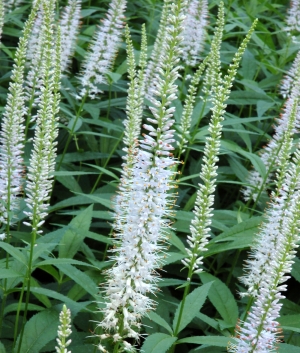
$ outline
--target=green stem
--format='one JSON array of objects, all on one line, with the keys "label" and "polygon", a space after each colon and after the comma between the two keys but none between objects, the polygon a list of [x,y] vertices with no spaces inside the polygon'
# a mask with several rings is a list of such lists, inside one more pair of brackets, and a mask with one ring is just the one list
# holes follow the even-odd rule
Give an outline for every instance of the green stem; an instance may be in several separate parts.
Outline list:
[{"label": "green stem", "polygon": [[[190,289],[190,283],[192,275],[193,275],[192,266],[190,266],[187,278],[190,280],[188,282],[184,289],[184,292],[180,307],[179,315],[178,316],[178,320],[174,331],[174,335],[176,338],[179,332],[179,329],[182,317],[185,304],[188,293],[189,295]],[[169,351],[169,353],[174,353],[176,342],[172,345],[172,346]]]},{"label": "green stem", "polygon": [[[12,199],[11,191],[11,187],[12,171],[10,165],[11,164],[8,164],[7,193],[7,217],[6,232],[6,236],[5,240],[7,244],[10,244],[10,233],[11,217],[10,215],[12,211],[11,208],[11,197]],[[4,314],[4,310],[6,305],[7,295],[6,291],[7,287],[7,280],[5,277],[3,284],[3,298],[1,306],[0,317],[0,338],[3,325]],[[6,259],[5,268],[9,270],[9,255],[10,254],[6,253]]]},{"label": "green stem", "polygon": [[[21,348],[24,330],[27,314],[29,301],[30,293],[30,289],[31,277],[32,267],[33,253],[37,235],[36,230],[32,232],[32,233],[29,258],[28,267],[25,279],[23,283],[21,294],[18,306],[18,313],[16,314],[19,314],[22,303],[23,295],[24,295],[25,285],[26,283],[26,293],[25,304],[24,313],[20,335],[17,353],[19,353]],[[15,331],[16,333],[17,327],[17,323],[16,321]],[[37,228],[37,224],[36,226],[32,228]]]},{"label": "green stem", "polygon": [[180,310],[176,327],[174,331],[174,336],[177,336],[178,334],[179,329],[182,317],[185,304],[186,298],[189,293],[190,289],[190,283],[188,283],[185,288],[184,291],[183,298],[181,303]]},{"label": "green stem", "polygon": [[113,353],[118,353],[119,349],[119,342],[117,341],[114,346],[114,348]]}]

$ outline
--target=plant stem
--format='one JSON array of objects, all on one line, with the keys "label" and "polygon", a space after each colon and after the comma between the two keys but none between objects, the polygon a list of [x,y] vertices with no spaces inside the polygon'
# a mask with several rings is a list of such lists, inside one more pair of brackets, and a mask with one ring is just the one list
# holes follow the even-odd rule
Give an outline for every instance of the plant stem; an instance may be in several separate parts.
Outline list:
[{"label": "plant stem", "polygon": [[[30,293],[30,289],[31,277],[32,267],[33,253],[36,240],[37,236],[37,232],[36,231],[32,231],[32,235],[31,239],[30,250],[28,265],[26,276],[24,280],[23,284],[19,301],[17,315],[15,329],[15,333],[16,333],[18,325],[19,315],[25,289],[25,285],[27,287],[26,290],[25,306],[24,310],[24,314],[22,322],[22,325],[20,333],[19,342],[17,352],[18,353],[20,352],[23,336],[26,319],[28,308]],[[16,340],[16,336],[15,339]],[[16,341],[15,342],[16,345]]]}]

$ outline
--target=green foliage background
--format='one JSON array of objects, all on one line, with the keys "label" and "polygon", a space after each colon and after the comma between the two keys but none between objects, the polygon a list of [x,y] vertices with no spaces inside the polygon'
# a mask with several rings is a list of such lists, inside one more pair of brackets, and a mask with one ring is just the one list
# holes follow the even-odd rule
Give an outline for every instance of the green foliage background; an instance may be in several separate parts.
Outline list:
[{"label": "green foliage background", "polygon": [[[102,305],[100,290],[104,281],[103,270],[111,265],[108,256],[111,243],[111,229],[113,202],[120,176],[127,85],[125,44],[122,42],[112,70],[108,75],[110,84],[102,86],[103,93],[97,100],[87,100],[78,121],[74,124],[81,102],[75,98],[78,85],[76,76],[85,57],[95,29],[107,9],[108,1],[83,1],[82,23],[74,57],[68,74],[62,81],[57,167],[49,214],[43,227],[44,235],[38,239],[34,255],[34,270],[32,274],[29,320],[25,327],[23,344],[20,352],[54,352],[59,312],[64,302],[72,313],[72,352],[95,352],[99,339],[90,332],[101,333],[95,322],[101,321],[97,300]],[[225,72],[234,54],[255,18],[259,20],[258,24],[242,60],[229,100],[224,122],[211,240],[205,255],[205,270],[193,284],[193,290],[188,297],[175,352],[221,353],[226,351],[226,345],[234,331],[238,317],[243,317],[247,303],[247,298],[241,299],[237,293],[243,289],[238,279],[242,274],[247,252],[257,234],[269,199],[267,193],[263,194],[257,204],[244,202],[240,190],[245,184],[249,168],[254,168],[262,173],[266,172],[258,153],[272,136],[274,120],[279,117],[284,101],[277,92],[280,81],[299,50],[299,44],[293,43],[284,30],[288,1],[248,0],[224,0],[226,21],[221,54],[222,68]],[[195,200],[204,145],[208,133],[209,105],[203,108],[203,102],[198,97],[193,113],[191,134],[188,148],[183,157],[174,224],[169,239],[170,244],[159,284],[160,290],[153,298],[158,302],[157,310],[143,320],[144,332],[149,335],[143,347],[145,353],[165,353],[176,340],[172,335],[178,317],[177,308],[181,300],[187,274],[180,261],[186,254],[185,246]],[[0,242],[0,279],[7,279],[8,287],[7,293],[0,289],[1,299],[7,296],[1,333],[0,352],[12,352],[15,318],[21,285],[26,271],[30,234],[22,222],[24,216],[20,213],[18,227],[12,231],[10,245]],[[283,341],[279,349],[279,353],[300,351],[300,305],[299,300],[300,260],[297,256],[279,321],[283,329]],[[30,5],[26,4],[6,16],[0,55],[0,110],[5,106],[8,85],[14,54],[24,21],[27,17]],[[150,54],[160,19],[162,2],[154,0],[129,1],[126,13],[126,21],[131,29],[136,56],[139,56],[141,23],[146,23]],[[176,123],[178,127],[189,82],[183,79],[194,72],[186,67],[178,84],[180,93],[176,103]],[[207,55],[215,26],[218,1],[210,1],[208,35],[202,57]],[[26,143],[25,162],[29,159],[31,144]],[[5,270],[6,251],[10,256],[10,268]],[[299,142],[299,135],[295,135],[294,145]],[[57,10],[65,4],[60,1]],[[71,143],[65,148],[68,138]]]}]

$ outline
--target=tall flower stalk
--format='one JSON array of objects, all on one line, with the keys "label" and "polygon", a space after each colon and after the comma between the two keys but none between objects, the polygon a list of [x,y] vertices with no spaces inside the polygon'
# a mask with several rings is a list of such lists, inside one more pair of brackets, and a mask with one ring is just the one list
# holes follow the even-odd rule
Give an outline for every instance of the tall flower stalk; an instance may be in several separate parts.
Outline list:
[{"label": "tall flower stalk", "polygon": [[80,18],[81,4],[81,0],[69,0],[67,6],[65,7],[61,16],[60,24],[61,30],[61,46],[62,50],[61,57],[61,71],[64,72],[68,67],[70,63],[73,54],[75,50],[75,44],[79,28]]},{"label": "tall flower stalk", "polygon": [[290,9],[289,7],[286,19],[287,26],[286,29],[289,33],[298,35],[300,31],[300,1],[298,0],[291,0]]},{"label": "tall flower stalk", "polygon": [[[220,2],[215,32],[211,44],[210,52],[199,66],[191,81],[184,107],[180,124],[179,156],[185,151],[187,140],[190,133],[191,121],[192,112],[193,112],[196,90],[199,84],[203,70],[204,70],[205,74],[203,78],[203,86],[202,91],[204,95],[199,97],[204,101],[199,116],[198,121],[194,129],[196,131],[201,121],[208,101],[208,96],[212,100],[215,93],[219,88],[218,82],[220,82],[221,66],[220,53],[224,27],[225,23],[224,14],[224,7],[223,2]],[[184,162],[186,162],[189,156],[190,150],[188,149],[185,154]],[[191,142],[193,139],[193,135],[191,132]],[[183,173],[185,163],[182,168]]]},{"label": "tall flower stalk", "polygon": [[[19,206],[19,197],[22,191],[24,181],[23,176],[24,165],[23,161],[24,135],[24,117],[26,113],[24,85],[24,73],[25,69],[26,53],[29,37],[33,27],[35,17],[41,0],[37,0],[36,6],[33,7],[29,17],[24,26],[23,35],[20,39],[18,47],[15,56],[15,65],[12,73],[7,100],[2,120],[0,136],[0,194],[1,201],[0,205],[1,219],[5,229],[1,235],[1,240],[7,239],[8,243],[10,240],[10,231],[11,227],[14,222],[14,215]],[[0,319],[0,329],[1,331],[3,315],[7,297],[6,288],[6,279],[3,282],[3,298],[1,306]],[[9,268],[9,257],[7,253],[6,260],[6,268]]]},{"label": "tall flower stalk", "polygon": [[167,29],[170,9],[171,0],[164,0],[161,16],[160,22],[154,45],[149,62],[146,69],[146,79],[145,77],[146,82],[145,87],[146,93],[146,97],[149,98],[153,95],[154,85],[156,80],[156,76],[159,75],[156,70],[160,67],[160,63],[163,59],[166,54],[168,54],[163,51],[166,49],[166,36],[165,34]]},{"label": "tall flower stalk", "polygon": [[41,89],[43,82],[43,78],[45,74],[44,69],[43,61],[45,60],[45,48],[44,44],[45,38],[46,32],[45,34],[46,29],[43,25],[45,15],[43,6],[40,6],[39,10],[36,17],[34,27],[29,41],[27,53],[27,65],[29,68],[26,78],[26,95],[28,108],[27,109],[27,115],[25,131],[25,136],[27,136],[28,131],[30,124],[34,122],[37,116],[32,116],[33,109],[37,107],[40,100],[41,93]]},{"label": "tall flower stalk", "polygon": [[[279,155],[277,157],[278,168],[277,172],[276,189],[271,195],[271,206],[266,216],[265,222],[261,228],[260,235],[253,247],[252,252],[247,262],[247,274],[242,277],[242,281],[248,288],[248,295],[257,296],[257,291],[264,279],[265,275],[269,273],[273,265],[272,258],[273,254],[278,251],[281,246],[280,240],[285,214],[289,212],[291,199],[296,189],[297,184],[293,184],[289,185],[289,191],[287,194],[286,179],[286,174],[289,167],[289,159],[293,142],[293,135],[291,132],[291,128],[287,128],[283,136],[283,141]],[[289,124],[293,126],[297,116],[299,116],[299,93],[294,98],[293,103],[288,112],[290,116]],[[296,85],[294,91],[299,91]]]},{"label": "tall flower stalk", "polygon": [[180,140],[177,142],[179,151],[178,152],[178,156],[185,152],[187,145],[190,133],[191,123],[191,117],[193,112],[196,95],[198,87],[200,80],[208,62],[209,56],[207,56],[199,66],[196,72],[193,76],[189,87],[187,96],[185,102],[180,123],[179,134]]},{"label": "tall flower stalk", "polygon": [[58,328],[58,335],[57,342],[58,346],[55,347],[57,353],[71,353],[71,352],[70,350],[69,352],[67,347],[71,344],[71,339],[68,339],[68,338],[72,332],[71,327],[71,312],[69,308],[68,310],[65,304],[64,304],[61,312],[60,313],[59,318],[60,324]]},{"label": "tall flower stalk", "polygon": [[5,10],[3,0],[0,0],[0,41],[1,39],[3,30],[4,20]]},{"label": "tall flower stalk", "polygon": [[188,65],[193,67],[196,66],[200,58],[200,54],[203,48],[204,41],[205,41],[207,21],[208,9],[208,4],[207,0],[191,0],[188,7],[184,24],[183,40],[182,45],[183,52],[182,57],[183,61]]},{"label": "tall flower stalk", "polygon": [[280,156],[287,131],[290,136],[293,136],[296,132],[300,125],[300,111],[298,107],[299,101],[299,95],[300,91],[299,87],[300,81],[300,61],[296,59],[295,63],[298,64],[292,70],[294,76],[293,81],[288,84],[292,87],[289,89],[288,98],[283,112],[275,127],[275,133],[273,137],[265,148],[261,153],[261,158],[266,168],[266,175],[263,177],[255,170],[250,171],[248,177],[247,181],[249,185],[243,191],[245,200],[249,200],[253,199],[257,203],[261,194],[266,188],[266,185],[270,182],[273,170],[274,170],[274,161]]},{"label": "tall flower stalk", "polygon": [[30,281],[32,269],[33,252],[37,237],[42,233],[41,227],[44,223],[48,208],[53,176],[51,175],[54,171],[55,167],[56,149],[56,138],[58,134],[57,123],[57,114],[59,109],[60,93],[59,94],[61,73],[60,70],[60,57],[61,53],[60,40],[60,28],[57,29],[57,39],[53,48],[54,18],[54,1],[44,1],[42,5],[44,14],[44,20],[42,26],[45,26],[45,58],[43,61],[43,69],[44,75],[41,90],[41,96],[37,115],[35,131],[33,142],[33,147],[30,158],[27,177],[25,201],[29,211],[23,211],[30,219],[23,223],[31,228],[31,239],[28,266],[20,297],[17,315],[18,319],[24,292],[26,287],[26,296],[24,314],[17,353],[21,350],[24,327],[28,308],[30,292]]},{"label": "tall flower stalk", "polygon": [[[300,175],[300,155],[298,149],[292,162],[285,168],[283,189],[281,189],[277,198],[272,200],[272,204],[269,210],[269,222],[274,220],[277,222],[271,225],[266,233],[264,226],[259,238],[258,243],[261,247],[255,246],[252,253],[252,259],[247,265],[251,272],[257,274],[259,281],[255,281],[249,288],[249,291],[255,300],[245,322],[237,326],[237,333],[236,344],[229,345],[229,352],[265,353],[274,352],[277,346],[279,339],[278,334],[282,333],[278,326],[277,320],[282,304],[278,301],[284,298],[281,292],[286,291],[287,285],[283,283],[289,278],[288,274],[290,273],[300,238],[299,236],[300,226],[300,187],[299,183]],[[261,267],[261,261],[265,261],[263,271]]]},{"label": "tall flower stalk", "polygon": [[[220,148],[220,142],[222,130],[221,122],[224,120],[224,116],[226,105],[225,103],[229,96],[232,84],[236,74],[240,61],[257,23],[255,20],[248,33],[235,54],[228,70],[228,74],[223,78],[219,77],[219,90],[216,91],[213,101],[212,116],[209,125],[209,137],[207,137],[204,149],[203,163],[201,167],[200,177],[202,181],[197,192],[195,207],[193,211],[194,217],[191,223],[191,235],[187,237],[187,242],[190,248],[186,248],[187,256],[182,262],[188,270],[188,285],[185,286],[181,308],[174,333],[175,337],[178,334],[185,301],[190,289],[190,282],[193,275],[202,271],[203,257],[203,253],[207,250],[206,246],[208,243],[214,199],[214,193],[216,186],[217,168],[218,156]],[[220,3],[219,16],[224,16],[223,3]]]},{"label": "tall flower stalk", "polygon": [[80,99],[88,94],[91,98],[95,98],[97,94],[102,93],[98,86],[99,85],[107,82],[105,74],[106,75],[110,69],[117,52],[120,41],[121,34],[123,29],[124,14],[127,2],[126,0],[112,0],[109,6],[106,17],[95,33],[92,46],[84,63],[82,72],[80,78],[82,88],[79,94]]},{"label": "tall flower stalk", "polygon": [[286,74],[283,79],[280,86],[280,93],[284,98],[288,98],[290,95],[293,86],[296,79],[299,75],[297,72],[299,71],[300,63],[300,50],[293,62],[291,67]]},{"label": "tall flower stalk", "polygon": [[123,142],[125,146],[122,150],[125,152],[124,161],[122,168],[122,173],[119,191],[115,201],[115,218],[116,222],[114,226],[116,229],[119,221],[127,208],[127,201],[129,184],[133,176],[133,167],[135,163],[138,150],[138,142],[141,132],[141,125],[144,106],[145,86],[145,79],[144,81],[147,55],[147,42],[145,26],[142,27],[142,35],[140,61],[139,62],[140,69],[137,73],[132,41],[130,36],[130,32],[127,25],[125,33],[126,37],[128,65],[128,74],[130,82],[129,84],[126,111],[127,118],[124,123],[125,127]]},{"label": "tall flower stalk", "polygon": [[130,337],[138,340],[141,319],[155,304],[146,294],[156,292],[157,275],[155,269],[161,265],[162,240],[166,237],[165,231],[169,226],[168,218],[175,196],[170,192],[174,173],[171,168],[176,162],[172,155],[173,131],[171,127],[174,122],[173,115],[174,109],[169,106],[176,97],[177,86],[175,82],[178,77],[182,23],[184,18],[181,14],[182,8],[187,5],[185,1],[178,1],[171,6],[170,21],[171,25],[165,33],[167,37],[165,50],[168,54],[160,65],[160,75],[157,79],[155,98],[151,99],[153,105],[150,109],[153,117],[147,119],[149,124],[144,124],[143,128],[148,132],[144,136],[144,140],[140,142],[132,172],[132,178],[124,191],[128,195],[125,199],[127,203],[126,209],[122,204],[123,213],[117,215],[114,254],[111,258],[115,261],[115,265],[107,272],[107,281],[105,293],[106,303],[103,313],[103,321],[98,324],[107,331],[114,332],[113,337],[116,342],[114,349],[114,353],[120,349],[129,351],[133,349],[123,338]]}]

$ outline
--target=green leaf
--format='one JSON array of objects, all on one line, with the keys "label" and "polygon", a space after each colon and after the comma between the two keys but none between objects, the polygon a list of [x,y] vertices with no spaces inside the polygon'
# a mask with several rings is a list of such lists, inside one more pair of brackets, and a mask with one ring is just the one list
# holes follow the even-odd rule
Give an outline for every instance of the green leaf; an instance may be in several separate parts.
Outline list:
[{"label": "green leaf", "polygon": [[90,232],[87,232],[86,236],[89,238],[96,240],[100,242],[103,242],[107,244],[111,245],[113,244],[112,239],[107,236],[104,236],[100,234],[95,233],[88,231]]},{"label": "green leaf", "polygon": [[96,165],[88,164],[84,164],[94,168],[99,170],[100,172],[105,174],[111,177],[119,182],[119,177],[115,174],[107,169]]},{"label": "green leaf", "polygon": [[242,181],[245,181],[247,178],[249,173],[248,171],[243,165],[239,159],[234,156],[228,156],[228,161],[232,170],[237,177]]},{"label": "green leaf", "polygon": [[282,316],[277,320],[282,328],[285,330],[288,330],[296,332],[300,332],[300,314],[295,314],[297,315],[288,315]]},{"label": "green leaf", "polygon": [[82,261],[66,258],[50,258],[52,259],[47,259],[43,261],[42,261],[35,265],[37,267],[48,265],[56,265],[54,266],[61,264],[69,264],[74,265],[87,266],[95,268],[96,267],[92,265]]},{"label": "green leaf", "polygon": [[75,267],[71,265],[67,264],[63,265],[57,265],[58,269],[72,279],[95,298],[97,297],[98,289],[97,285],[94,283],[92,279],[83,272],[79,270]]},{"label": "green leaf", "polygon": [[293,260],[294,262],[294,264],[293,264],[291,273],[294,278],[299,282],[300,282],[300,258],[299,260],[296,256]]},{"label": "green leaf", "polygon": [[52,175],[57,176],[65,176],[69,177],[75,175],[84,175],[93,174],[97,174],[99,173],[88,171],[56,171],[52,173]]},{"label": "green leaf", "polygon": [[82,302],[78,303],[72,300],[66,296],[59,293],[55,291],[44,288],[36,287],[31,287],[30,290],[32,293],[39,294],[52,298],[56,299],[66,304],[66,305],[71,311],[73,316],[76,316],[77,313],[90,303],[92,303],[90,301],[86,302]]},{"label": "green leaf", "polygon": [[162,278],[158,283],[158,287],[163,287],[174,286],[178,286],[183,284],[187,282],[182,280],[177,279],[167,278]]},{"label": "green leaf", "polygon": [[1,269],[0,272],[0,279],[10,278],[23,277],[23,274],[18,273],[11,269]]},{"label": "green leaf", "polygon": [[63,208],[71,206],[74,207],[74,205],[78,205],[91,204],[90,200],[87,197],[83,196],[74,196],[76,197],[71,197],[59,202],[54,205],[49,207],[49,212],[52,212],[57,210]]},{"label": "green leaf", "polygon": [[238,307],[233,295],[226,285],[220,280],[216,277],[210,274],[202,272],[199,275],[203,283],[211,283],[211,281],[214,281],[209,291],[208,296],[211,302],[224,320],[233,326],[235,326],[238,318]]},{"label": "green leaf", "polygon": [[278,353],[299,353],[300,351],[300,347],[298,346],[296,346],[288,344],[283,343],[279,343],[279,349]]},{"label": "green leaf", "polygon": [[245,248],[250,247],[253,243],[253,238],[258,232],[261,224],[264,218],[262,217],[253,217],[233,226],[210,241],[208,245],[208,250],[204,254],[205,257],[210,256],[217,253],[223,252],[227,250]]},{"label": "green leaf", "polygon": [[160,316],[159,315],[152,311],[151,311],[147,314],[150,320],[153,321],[159,325],[165,328],[171,335],[173,334],[173,330],[172,329],[166,321]]},{"label": "green leaf", "polygon": [[[185,302],[180,322],[179,324],[178,333],[182,331],[194,318],[197,314],[205,301],[212,283],[207,283],[197,288],[187,296]],[[173,330],[175,331],[177,326],[180,310],[182,303],[182,301],[178,306],[174,316],[173,325]]]},{"label": "green leaf", "polygon": [[[108,157],[108,154],[99,152],[93,152],[88,151],[86,152],[82,152],[66,153],[64,156],[64,160],[63,158],[64,163],[70,163],[82,161],[97,159],[106,158]],[[56,159],[57,162],[59,162],[62,157],[62,155],[58,155]]]},{"label": "green leaf", "polygon": [[84,210],[71,221],[69,225],[69,229],[65,233],[62,238],[59,245],[59,258],[73,258],[77,252],[81,245],[86,235],[86,233],[90,227],[92,216],[93,207],[92,205]]},{"label": "green leaf", "polygon": [[52,305],[51,306],[51,302],[48,297],[48,296],[42,293],[32,291],[32,288],[40,288],[40,286],[38,282],[32,277],[31,278],[30,282],[31,286],[30,290],[37,299],[42,303],[43,303],[46,308],[50,308]]},{"label": "green leaf", "polygon": [[[21,310],[19,311],[24,311],[26,306],[25,303],[23,303],[19,306],[19,303],[12,303],[14,304],[7,305],[5,308],[4,313],[5,315],[11,312],[17,312],[18,308]],[[38,305],[29,303],[27,307],[27,310],[30,311],[44,311],[45,309],[45,307]]]},{"label": "green leaf", "polygon": [[264,113],[271,108],[274,104],[273,102],[270,102],[258,100],[257,103],[257,114],[260,119]]},{"label": "green leaf", "polygon": [[172,263],[179,262],[187,256],[183,254],[175,252],[171,252],[169,251],[166,255],[166,257],[162,259],[162,263],[164,267],[165,266]]},{"label": "green leaf", "polygon": [[2,345],[4,344],[0,342],[0,353],[6,353],[6,350],[4,345]]},{"label": "green leaf", "polygon": [[267,94],[259,92],[249,91],[233,91],[230,93],[230,97],[227,101],[228,105],[232,104],[237,105],[256,105],[257,101],[259,100],[268,102],[272,102],[272,98],[270,98]]},{"label": "green leaf", "polygon": [[219,331],[219,325],[218,321],[217,321],[202,313],[199,313],[195,316],[207,324],[212,327],[216,330]]},{"label": "green leaf", "polygon": [[15,259],[22,263],[26,266],[27,266],[27,262],[26,258],[21,251],[20,251],[16,248],[9,244],[1,241],[0,243],[0,247],[2,248],[8,253]]},{"label": "green leaf", "polygon": [[262,177],[264,177],[266,173],[266,168],[264,163],[260,157],[255,154],[246,151],[242,149],[239,145],[232,141],[226,140],[222,140],[221,143],[221,147],[226,151],[230,151],[238,153],[250,160],[253,166],[259,173]]},{"label": "green leaf", "polygon": [[73,175],[70,175],[66,176],[57,176],[56,179],[58,181],[66,188],[71,191],[76,192],[82,193],[82,189]]},{"label": "green leaf", "polygon": [[155,333],[146,338],[143,345],[141,349],[141,352],[146,353],[164,353],[176,342],[177,338],[178,337],[173,337],[169,335],[161,333]]},{"label": "green leaf", "polygon": [[95,8],[93,9],[82,9],[81,12],[81,16],[82,18],[90,16],[92,14],[98,10],[99,9]]},{"label": "green leaf", "polygon": [[83,353],[81,352],[88,353],[95,353],[95,348],[92,344],[88,345],[75,345],[75,347],[73,343],[72,344],[70,347],[67,348],[71,348],[71,353]]},{"label": "green leaf", "polygon": [[99,196],[95,194],[93,195],[88,194],[86,195],[81,195],[93,201],[93,203],[99,203],[106,207],[110,209],[114,209],[114,208],[111,201],[111,194],[109,194],[109,198],[105,198],[103,194],[100,195],[102,196]]},{"label": "green leaf", "polygon": [[[42,348],[49,342],[55,338],[57,334],[57,330],[59,323],[58,312],[52,309],[46,310],[35,315],[26,323],[24,331],[23,338],[21,346],[20,353],[39,353]],[[18,346],[20,338],[19,336],[16,346]]]},{"label": "green leaf", "polygon": [[213,346],[223,347],[227,347],[229,342],[232,341],[233,344],[233,341],[229,337],[215,336],[192,336],[194,337],[190,337],[178,340],[177,343],[184,343],[203,344]]},{"label": "green leaf", "polygon": [[170,231],[168,234],[169,236],[169,242],[182,252],[185,256],[187,254],[186,251],[185,247],[183,243],[180,239],[175,233],[175,232]]},{"label": "green leaf", "polygon": [[[174,227],[177,231],[181,232],[190,233],[191,220],[194,218],[194,214],[192,212],[182,211],[177,211],[176,214],[176,221],[174,225]],[[184,253],[186,253],[185,247],[182,243],[182,245],[180,249]],[[199,176],[199,174],[196,175]]]}]

